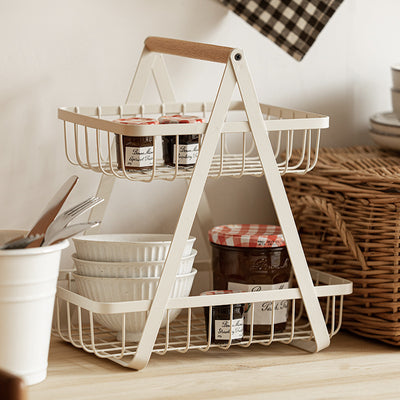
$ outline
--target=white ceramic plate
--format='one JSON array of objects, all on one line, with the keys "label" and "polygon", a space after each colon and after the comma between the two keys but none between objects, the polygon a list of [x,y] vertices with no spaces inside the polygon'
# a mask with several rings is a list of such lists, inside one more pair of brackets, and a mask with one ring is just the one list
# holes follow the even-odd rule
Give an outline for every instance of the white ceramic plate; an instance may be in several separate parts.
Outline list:
[{"label": "white ceramic plate", "polygon": [[376,132],[370,131],[370,135],[374,142],[379,146],[383,148],[389,149],[397,151],[400,151],[400,136],[393,135],[389,135],[381,134]]},{"label": "white ceramic plate", "polygon": [[396,135],[400,135],[400,122],[396,116],[393,112],[381,112],[383,113],[378,113],[370,117],[370,122],[372,130],[376,133]]}]

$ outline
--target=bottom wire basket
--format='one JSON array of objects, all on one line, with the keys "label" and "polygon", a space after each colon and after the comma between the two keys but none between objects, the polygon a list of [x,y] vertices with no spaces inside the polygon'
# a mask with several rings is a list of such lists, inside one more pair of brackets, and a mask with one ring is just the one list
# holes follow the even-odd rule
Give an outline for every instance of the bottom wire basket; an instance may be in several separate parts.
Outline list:
[{"label": "bottom wire basket", "polygon": [[[160,328],[152,353],[165,354],[170,351],[186,352],[192,348],[205,352],[211,348],[217,347],[226,350],[233,346],[247,347],[256,343],[267,346],[275,342],[295,345],[298,341],[309,342],[313,341],[313,334],[304,309],[300,291],[297,287],[287,289],[255,292],[226,294],[211,296],[193,296],[168,300],[166,307],[164,327]],[[151,304],[150,300],[114,303],[95,302],[70,290],[73,285],[71,273],[65,273],[68,284],[68,289],[58,286],[56,298],[53,334],[76,347],[80,348],[101,358],[106,358],[129,368],[138,347],[138,342],[128,342],[129,334],[126,329],[126,321],[132,313],[147,313]],[[343,296],[352,292],[352,282],[321,271],[311,270],[316,292],[322,308],[330,337],[334,336],[339,331],[342,322]],[[228,329],[225,339],[216,343],[212,325],[212,318],[205,318],[220,306],[230,306]],[[246,304],[250,311],[249,328],[240,340],[235,339],[232,333],[233,308],[237,303]],[[270,311],[270,329],[262,334],[255,334],[254,329],[254,304],[264,302]],[[274,325],[276,304],[283,302],[288,304],[288,316],[286,326],[283,331],[275,332]],[[99,317],[112,316],[120,319],[121,327],[119,332],[111,330],[96,322]],[[175,310],[180,310],[179,317],[170,322],[169,317]],[[302,345],[306,350],[308,345]]]}]

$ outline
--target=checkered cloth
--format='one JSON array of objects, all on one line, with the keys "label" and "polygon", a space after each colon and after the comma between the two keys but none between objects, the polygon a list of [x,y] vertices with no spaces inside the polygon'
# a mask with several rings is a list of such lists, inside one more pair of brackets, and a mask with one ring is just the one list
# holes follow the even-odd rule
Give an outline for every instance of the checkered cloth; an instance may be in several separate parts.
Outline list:
[{"label": "checkered cloth", "polygon": [[210,242],[221,245],[233,247],[269,248],[276,247],[282,247],[286,245],[280,226],[271,225],[249,224],[233,224],[231,225],[225,225],[217,226],[209,230],[208,234]]},{"label": "checkered cloth", "polygon": [[300,62],[315,41],[319,34],[342,2],[344,0],[311,0],[307,1],[303,0],[218,0],[228,7],[252,26],[266,36],[290,55]]}]

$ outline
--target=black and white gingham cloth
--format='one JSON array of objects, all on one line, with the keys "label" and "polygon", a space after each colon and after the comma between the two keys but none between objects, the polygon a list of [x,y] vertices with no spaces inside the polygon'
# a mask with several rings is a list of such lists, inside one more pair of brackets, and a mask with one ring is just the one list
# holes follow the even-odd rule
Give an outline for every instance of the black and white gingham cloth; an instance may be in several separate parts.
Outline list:
[{"label": "black and white gingham cloth", "polygon": [[303,0],[218,0],[225,5],[256,29],[266,36],[290,55],[300,62],[317,38],[319,34],[342,2],[344,0],[311,0],[307,1]]}]

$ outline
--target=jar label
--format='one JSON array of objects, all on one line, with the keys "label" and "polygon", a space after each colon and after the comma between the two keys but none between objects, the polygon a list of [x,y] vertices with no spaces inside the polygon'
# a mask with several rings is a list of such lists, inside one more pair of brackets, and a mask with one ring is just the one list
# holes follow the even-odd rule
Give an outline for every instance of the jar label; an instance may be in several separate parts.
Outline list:
[{"label": "jar label", "polygon": [[[243,284],[231,282],[228,282],[228,289],[233,290],[254,292],[268,290],[276,290],[287,289],[289,286],[289,282],[285,282],[276,284]],[[258,325],[272,325],[272,310],[273,302],[268,301],[266,302],[262,302],[254,303],[254,317],[253,324]],[[286,322],[288,317],[288,301],[286,300],[278,300],[274,302],[274,324]],[[251,307],[249,307],[245,310],[244,317],[245,325],[251,325],[251,313],[252,315]]]},{"label": "jar label", "polygon": [[[179,147],[178,160],[178,164],[189,165],[195,164],[197,159],[199,150],[199,146],[197,142],[193,144],[179,144],[178,147]],[[174,150],[173,163],[176,164],[176,160],[177,146],[175,143],[174,146]]]},{"label": "jar label", "polygon": [[[229,340],[230,336],[230,320],[215,320],[215,340]],[[241,339],[243,338],[243,318],[238,319],[232,319],[232,340]]]},{"label": "jar label", "polygon": [[153,166],[153,146],[148,146],[144,147],[125,147],[125,166],[132,167],[144,167]]}]

